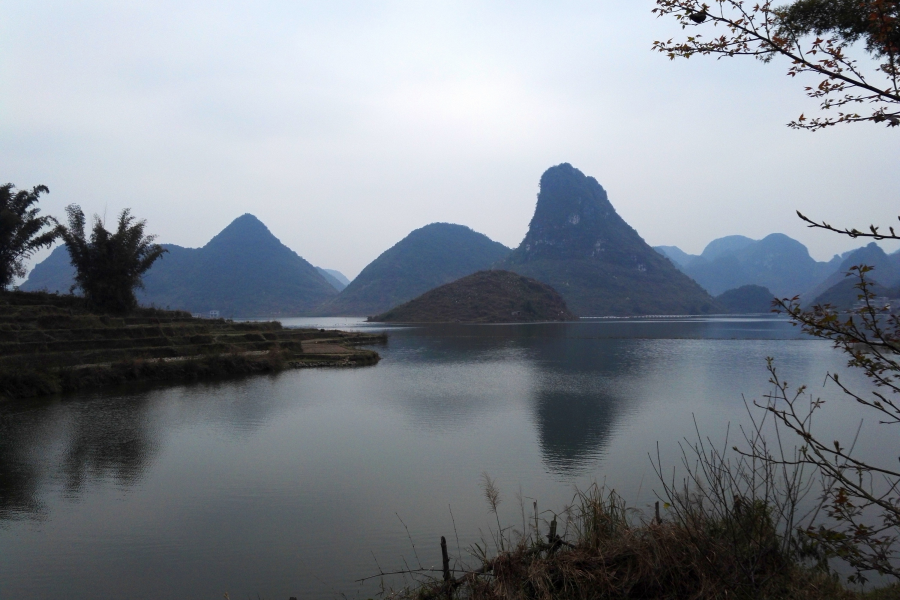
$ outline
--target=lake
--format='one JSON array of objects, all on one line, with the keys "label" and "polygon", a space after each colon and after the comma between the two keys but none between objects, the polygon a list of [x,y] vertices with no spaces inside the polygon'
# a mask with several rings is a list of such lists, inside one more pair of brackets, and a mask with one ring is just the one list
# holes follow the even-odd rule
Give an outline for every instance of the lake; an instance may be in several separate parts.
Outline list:
[{"label": "lake", "polygon": [[[0,406],[0,598],[223,598],[366,598],[377,592],[377,580],[360,585],[355,580],[383,571],[440,564],[439,538],[444,534],[455,556],[497,528],[478,483],[484,471],[496,480],[502,495],[498,512],[502,525],[521,528],[523,502],[530,516],[534,499],[541,510],[558,511],[571,501],[574,490],[598,482],[614,488],[638,509],[651,506],[659,487],[648,456],[658,448],[669,469],[679,461],[678,441],[695,436],[695,419],[701,433],[721,443],[728,425],[748,422],[743,399],[759,399],[770,389],[764,358],[774,356],[780,373],[792,384],[808,383],[823,399],[837,398],[834,389],[822,386],[827,370],[846,372],[844,357],[821,340],[806,339],[784,319],[764,316],[723,318],[598,319],[566,324],[393,326],[378,366],[353,369],[309,369],[231,381],[162,387],[131,387]],[[831,402],[819,423],[824,430],[845,431],[859,419],[845,402]],[[283,319],[286,326],[371,327],[356,319]],[[865,422],[858,452],[872,456],[885,432]],[[847,383],[863,384],[850,372]]]}]

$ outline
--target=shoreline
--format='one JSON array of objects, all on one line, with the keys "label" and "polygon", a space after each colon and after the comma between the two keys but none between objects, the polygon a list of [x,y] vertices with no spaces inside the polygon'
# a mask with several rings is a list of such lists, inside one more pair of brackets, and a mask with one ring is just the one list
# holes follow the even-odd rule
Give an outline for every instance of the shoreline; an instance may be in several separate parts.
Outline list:
[{"label": "shoreline", "polygon": [[341,368],[375,365],[381,358],[376,351],[358,347],[382,344],[388,340],[386,334],[314,329],[287,329],[277,321],[237,322],[221,319],[199,319],[179,311],[139,308],[124,315],[99,314],[90,310],[79,297],[29,292],[2,292],[0,296],[0,402],[68,393],[130,382],[178,383],[275,372],[297,368]]}]

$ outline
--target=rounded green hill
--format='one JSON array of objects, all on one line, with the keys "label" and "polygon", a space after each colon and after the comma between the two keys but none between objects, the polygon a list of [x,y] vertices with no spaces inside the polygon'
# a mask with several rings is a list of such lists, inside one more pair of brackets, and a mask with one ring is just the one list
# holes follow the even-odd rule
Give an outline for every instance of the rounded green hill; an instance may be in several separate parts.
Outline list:
[{"label": "rounded green hill", "polygon": [[412,300],[379,315],[369,317],[368,321],[379,322],[427,323],[450,322],[499,323],[553,321],[566,321],[579,319],[567,307],[562,297],[551,287],[536,280],[503,270],[491,270],[478,272],[431,290]]}]

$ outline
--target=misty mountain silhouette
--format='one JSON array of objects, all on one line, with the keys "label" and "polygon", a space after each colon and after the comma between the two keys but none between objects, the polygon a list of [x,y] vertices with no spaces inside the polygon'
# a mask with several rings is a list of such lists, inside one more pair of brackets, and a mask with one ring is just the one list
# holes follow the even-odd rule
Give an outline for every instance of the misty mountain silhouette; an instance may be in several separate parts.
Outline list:
[{"label": "misty mountain silhouette", "polygon": [[828,303],[840,308],[849,309],[857,301],[860,291],[854,287],[860,281],[855,277],[845,275],[852,266],[866,265],[874,268],[865,277],[875,284],[871,291],[877,295],[896,295],[895,287],[900,286],[900,254],[886,254],[874,241],[867,245],[842,255],[842,261],[834,272],[805,295],[806,304],[811,305]]},{"label": "misty mountain silhouette", "polygon": [[316,269],[323,277],[327,281],[339,292],[343,290],[349,283],[349,281],[341,272],[331,269],[324,269],[320,267],[316,267]]},{"label": "misty mountain silhouette", "polygon": [[700,255],[690,255],[673,246],[656,246],[656,250],[667,257],[681,270],[696,281],[711,294],[718,296],[727,291],[749,285],[765,286],[777,297],[791,297],[801,295],[813,297],[810,292],[837,271],[843,258],[838,255],[828,262],[815,261],[802,243],[781,233],[773,233],[758,241],[738,234],[712,240]]},{"label": "misty mountain silhouette", "polygon": [[412,232],[373,261],[337,296],[316,309],[315,313],[321,315],[369,316],[384,312],[441,285],[490,267],[509,253],[510,249],[465,226],[446,223],[432,223]]},{"label": "misty mountain silhouette", "polygon": [[708,293],[647,244],[617,213],[609,201],[606,192],[593,177],[587,177],[567,162],[549,169],[542,175],[536,209],[524,241],[498,266],[549,284],[563,296],[570,310],[581,316],[660,314],[699,314],[717,312],[716,302]]},{"label": "misty mountain silhouette", "polygon": [[[140,303],[203,313],[217,309],[223,317],[278,316],[301,315],[338,293],[335,287],[313,266],[279,241],[264,224],[251,214],[245,214],[236,219],[200,249],[194,249],[166,244],[162,245],[169,251],[144,276],[145,289],[137,291]],[[27,281],[19,288],[26,291],[41,290],[67,292],[73,283],[73,268],[69,263],[67,250],[60,246],[43,262],[35,266]]]}]

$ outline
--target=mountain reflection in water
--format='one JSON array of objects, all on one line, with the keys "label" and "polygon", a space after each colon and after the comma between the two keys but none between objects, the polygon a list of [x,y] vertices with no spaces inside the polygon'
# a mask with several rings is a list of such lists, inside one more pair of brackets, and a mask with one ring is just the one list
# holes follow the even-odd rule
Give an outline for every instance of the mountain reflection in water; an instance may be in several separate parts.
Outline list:
[{"label": "mountain reflection in water", "polygon": [[[528,401],[546,469],[560,473],[575,473],[590,465],[601,455],[608,436],[622,410],[636,410],[634,392],[628,381],[651,369],[658,354],[635,351],[634,339],[716,338],[737,332],[751,339],[759,335],[793,338],[797,332],[772,319],[687,319],[674,321],[628,320],[600,320],[590,323],[493,326],[456,324],[392,329],[389,359],[406,367],[401,378],[375,376],[370,389],[381,389],[418,426],[440,430],[467,428],[499,396],[518,395]],[[138,481],[158,450],[162,412],[176,408],[178,419],[226,422],[234,430],[250,429],[271,419],[281,405],[278,397],[262,393],[232,393],[248,386],[240,382],[188,385],[189,407],[165,393],[167,406],[160,406],[160,387],[134,386],[119,390],[47,400],[35,400],[0,406],[0,520],[46,516],[41,494],[43,480],[60,484],[66,496],[75,498],[91,481],[110,481],[126,487]],[[216,392],[227,389],[225,401]]]},{"label": "mountain reflection in water", "polygon": [[[844,360],[825,343],[802,340],[788,323],[770,318],[740,319],[599,320],[595,322],[509,326],[442,325],[392,328],[379,365],[361,369],[296,371],[224,382],[161,387],[131,387],[59,398],[0,404],[0,578],[3,594],[18,598],[163,597],[298,597],[371,596],[376,590],[352,582],[379,569],[401,568],[414,540],[424,565],[439,559],[437,539],[458,533],[463,548],[497,525],[487,512],[477,483],[483,470],[498,480],[503,496],[500,519],[513,527],[520,518],[516,494],[558,511],[572,498],[572,487],[606,480],[638,507],[652,500],[652,473],[647,456],[659,442],[670,467],[680,439],[694,435],[693,420],[715,437],[745,415],[741,394],[756,398],[766,390],[765,356],[775,355],[792,382],[814,382]],[[878,435],[868,432],[862,442],[876,444]]]}]

